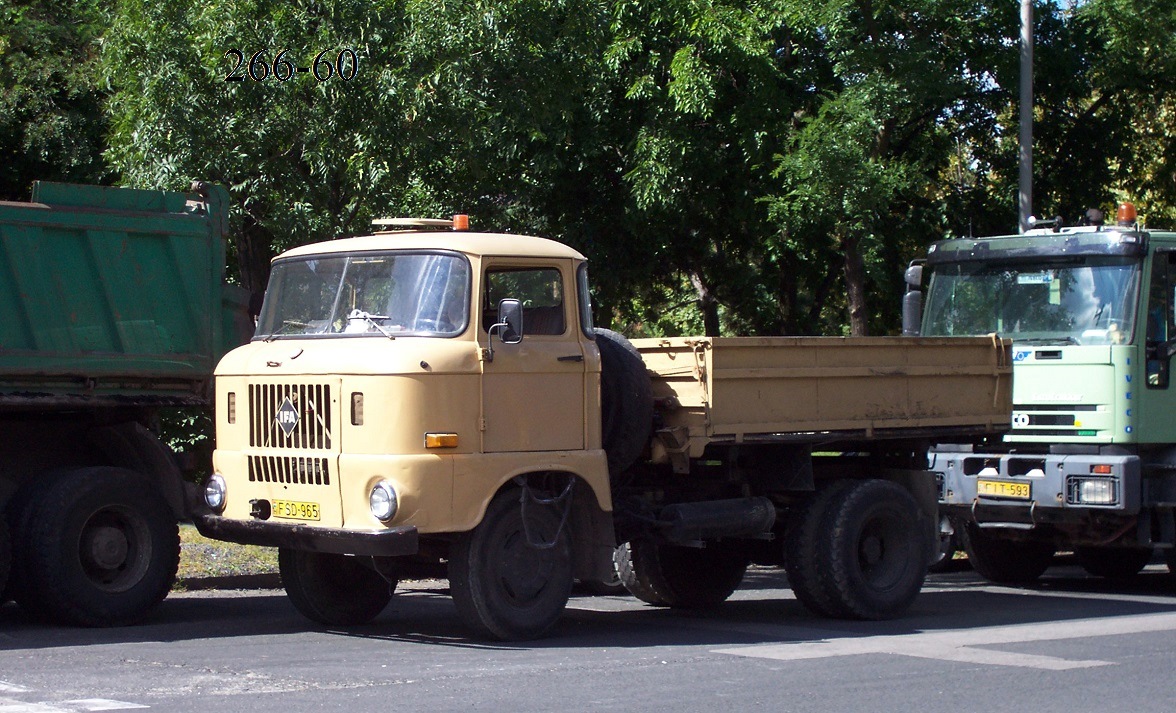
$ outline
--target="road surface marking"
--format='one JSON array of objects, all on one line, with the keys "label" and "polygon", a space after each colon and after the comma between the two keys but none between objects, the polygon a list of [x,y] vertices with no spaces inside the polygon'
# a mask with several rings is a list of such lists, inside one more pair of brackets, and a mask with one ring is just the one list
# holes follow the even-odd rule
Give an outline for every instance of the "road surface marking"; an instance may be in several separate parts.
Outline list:
[{"label": "road surface marking", "polygon": [[[76,713],[106,711],[117,711],[150,708],[145,705],[107,699],[84,699],[55,702],[23,702],[8,698],[0,698],[0,713]],[[9,692],[29,692],[29,689],[4,684],[10,686],[4,691]],[[11,688],[21,688],[21,691],[12,691]]]},{"label": "road surface marking", "polygon": [[1124,635],[1176,630],[1176,612],[1133,616],[1047,622],[986,628],[933,631],[904,635],[830,639],[716,649],[714,653],[787,661],[882,653],[932,659],[1053,670],[1063,670],[1111,665],[1116,662],[1096,660],[1071,660],[1046,656],[1006,652],[985,648],[974,648],[1047,641],[1058,641],[1090,637]]}]

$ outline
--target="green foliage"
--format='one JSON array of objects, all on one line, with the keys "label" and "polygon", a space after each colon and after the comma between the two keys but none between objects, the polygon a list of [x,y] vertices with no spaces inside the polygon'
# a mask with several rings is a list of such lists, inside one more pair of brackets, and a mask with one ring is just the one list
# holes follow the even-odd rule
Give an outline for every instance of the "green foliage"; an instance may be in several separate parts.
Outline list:
[{"label": "green foliage", "polygon": [[[119,0],[102,41],[111,163],[129,184],[181,188],[194,177],[229,184],[235,199],[233,261],[246,288],[260,290],[273,252],[297,244],[365,230],[370,217],[471,212],[475,227],[533,232],[566,241],[592,258],[597,322],[641,333],[859,333],[896,331],[902,268],[941,236],[1006,232],[1015,224],[1018,21],[1016,4],[963,0],[756,0],[735,3],[722,0],[587,0],[329,0],[292,6],[253,0],[167,7],[151,0]],[[1089,0],[1069,6],[1041,2],[1037,12],[1037,213],[1077,216],[1088,206],[1135,197],[1154,224],[1176,217],[1174,9],[1164,0]],[[289,80],[225,82],[234,49],[272,64],[278,53],[305,67],[322,51],[332,60],[343,47],[356,49],[360,66],[353,80],[317,81],[307,72]]]},{"label": "green foliage", "polygon": [[0,0],[0,200],[27,200],[33,180],[50,180],[101,183],[111,178],[101,158],[106,122],[100,108],[104,93],[98,80],[96,42],[106,20],[102,10],[105,4],[92,0]]}]

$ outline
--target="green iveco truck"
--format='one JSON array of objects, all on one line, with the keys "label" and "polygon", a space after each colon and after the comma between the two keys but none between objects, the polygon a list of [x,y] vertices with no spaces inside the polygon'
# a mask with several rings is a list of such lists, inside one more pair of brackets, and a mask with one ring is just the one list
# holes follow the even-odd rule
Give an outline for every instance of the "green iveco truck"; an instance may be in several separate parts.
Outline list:
[{"label": "green iveco truck", "polygon": [[[1173,546],[1176,541],[1176,388],[1171,375],[1176,343],[1176,233],[1144,230],[1136,223],[1134,206],[1122,204],[1115,225],[1103,225],[1099,212],[1089,211],[1085,226],[1040,226],[1024,234],[937,242],[931,247],[924,264],[909,268],[903,331],[928,336],[997,334],[1013,340],[1014,379],[1012,425],[1000,448],[937,445],[929,457],[939,482],[944,536],[959,529],[970,560],[980,574],[995,582],[1029,582],[1044,573],[1056,551],[1074,551],[1085,570],[1100,577],[1125,577],[1137,574],[1159,549],[1176,568]],[[926,276],[926,304],[920,289]]]},{"label": "green iveco truck", "polygon": [[38,618],[87,626],[119,625],[135,620],[165,597],[176,575],[179,553],[177,521],[189,515],[181,462],[157,435],[157,419],[162,408],[208,405],[216,360],[250,331],[243,290],[223,284],[227,196],[223,188],[196,183],[193,194],[43,183],[34,184],[32,203],[0,202],[0,603],[13,599]]}]

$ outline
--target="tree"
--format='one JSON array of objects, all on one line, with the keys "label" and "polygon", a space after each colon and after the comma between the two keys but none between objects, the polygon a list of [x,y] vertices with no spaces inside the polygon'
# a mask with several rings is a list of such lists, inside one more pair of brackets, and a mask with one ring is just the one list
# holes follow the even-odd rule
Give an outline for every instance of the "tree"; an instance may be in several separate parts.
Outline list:
[{"label": "tree", "polygon": [[62,0],[0,0],[0,200],[27,200],[33,180],[49,180],[100,183],[113,179],[102,159],[106,123],[100,106],[105,94],[98,81],[96,39],[107,21],[97,0],[73,2]]},{"label": "tree", "polygon": [[[894,324],[895,317],[872,312],[866,300],[880,282],[896,306],[901,255],[927,239],[928,232],[939,226],[926,209],[927,196],[935,190],[951,156],[948,126],[974,115],[989,93],[991,48],[1000,45],[1008,19],[977,0],[915,0],[901,4],[875,3],[870,0],[832,0],[816,3],[784,1],[792,28],[820,69],[807,71],[815,78],[812,109],[800,117],[792,129],[789,148],[778,157],[777,174],[782,186],[773,200],[773,213],[789,235],[826,235],[840,259],[850,334],[867,335],[873,324]],[[898,312],[889,305],[880,312],[889,315]]]}]

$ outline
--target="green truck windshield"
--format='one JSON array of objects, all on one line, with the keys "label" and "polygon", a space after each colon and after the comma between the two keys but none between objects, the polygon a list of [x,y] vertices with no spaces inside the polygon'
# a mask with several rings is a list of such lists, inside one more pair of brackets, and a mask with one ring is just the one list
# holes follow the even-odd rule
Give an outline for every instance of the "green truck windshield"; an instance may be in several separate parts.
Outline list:
[{"label": "green truck windshield", "polygon": [[254,339],[265,339],[298,336],[452,336],[462,333],[467,325],[470,287],[470,266],[465,258],[456,254],[400,253],[376,254],[365,253],[281,260],[274,264]]},{"label": "green truck windshield", "polygon": [[1081,257],[1064,260],[1036,260],[1024,262],[990,262],[978,261],[936,264],[929,283],[923,326],[924,336],[962,336],[995,333],[1020,341],[1063,344],[1117,344],[1131,342],[1139,287],[1140,269],[1138,260],[1120,257]]}]

